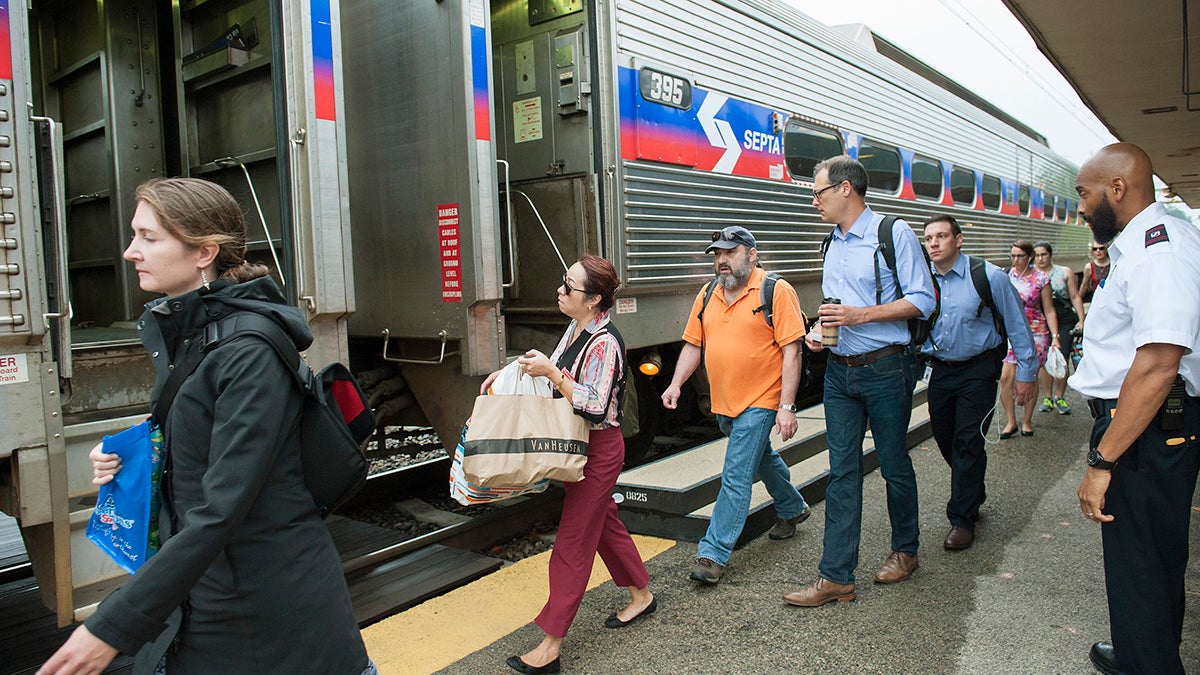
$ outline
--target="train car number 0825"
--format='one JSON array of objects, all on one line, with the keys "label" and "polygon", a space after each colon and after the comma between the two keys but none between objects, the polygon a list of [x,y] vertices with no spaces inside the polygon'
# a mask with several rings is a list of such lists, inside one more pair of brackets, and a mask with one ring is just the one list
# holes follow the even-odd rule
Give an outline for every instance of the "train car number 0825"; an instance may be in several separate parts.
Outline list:
[{"label": "train car number 0825", "polygon": [[692,92],[690,82],[685,79],[646,68],[640,70],[639,83],[641,94],[646,100],[686,110],[691,107]]}]

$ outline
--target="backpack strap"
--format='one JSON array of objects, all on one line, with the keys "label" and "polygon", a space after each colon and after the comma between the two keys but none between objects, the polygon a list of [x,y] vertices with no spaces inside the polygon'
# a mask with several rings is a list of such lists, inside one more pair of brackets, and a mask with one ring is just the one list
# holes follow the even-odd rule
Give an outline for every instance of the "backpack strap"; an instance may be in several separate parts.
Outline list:
[{"label": "backpack strap", "polygon": [[760,306],[752,311],[752,314],[762,313],[765,321],[768,327],[773,327],[773,298],[776,282],[780,279],[779,275],[773,272],[765,272],[765,277],[763,283],[760,288]]},{"label": "backpack strap", "polygon": [[195,349],[187,354],[176,364],[164,385],[153,411],[153,416],[159,424],[164,423],[174,399],[183,383],[196,370],[207,354],[221,344],[241,335],[254,335],[268,343],[287,366],[298,386],[306,393],[312,390],[314,383],[314,376],[310,367],[301,358],[294,344],[277,323],[261,315],[250,312],[237,312],[206,325]]},{"label": "backpack strap", "polygon": [[701,328],[701,348],[703,348],[704,338],[703,314],[707,307],[717,284],[717,279],[713,278],[706,284],[704,292],[704,298],[700,309],[696,316]]},{"label": "backpack strap", "polygon": [[977,293],[980,297],[981,301],[976,313],[976,318],[980,318],[985,307],[991,310],[994,325],[1003,342],[1007,340],[1007,332],[995,305],[991,290],[991,285],[986,270],[985,259],[968,256],[971,277]]},{"label": "backpack strap", "polygon": [[[896,257],[893,234],[894,226],[897,219],[895,216],[885,216],[879,224],[878,233],[878,253],[882,255],[885,263],[891,272],[896,285],[897,300],[901,298],[903,293],[896,268]],[[882,305],[882,290],[880,273],[877,265],[875,265],[876,297],[876,305]]]},{"label": "backpack strap", "polygon": [[310,392],[313,388],[315,381],[312,369],[301,357],[294,343],[279,324],[259,314],[251,312],[239,312],[207,325],[201,349],[206,352],[234,338],[249,335],[257,337],[268,343],[287,367],[293,378],[303,392]]}]

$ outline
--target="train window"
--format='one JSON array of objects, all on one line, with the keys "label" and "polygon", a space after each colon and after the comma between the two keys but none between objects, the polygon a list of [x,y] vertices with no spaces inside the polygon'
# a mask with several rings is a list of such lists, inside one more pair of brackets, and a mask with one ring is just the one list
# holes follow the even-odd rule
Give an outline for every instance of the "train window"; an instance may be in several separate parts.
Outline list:
[{"label": "train window", "polygon": [[868,174],[870,189],[888,193],[896,193],[900,188],[901,168],[900,157],[897,151],[893,148],[876,145],[869,142],[864,142],[859,146],[858,161],[863,164]]},{"label": "train window", "polygon": [[999,179],[985,173],[982,179],[982,198],[985,209],[990,210],[999,210],[1001,201],[1001,188]]},{"label": "train window", "polygon": [[920,197],[936,200],[941,198],[943,186],[943,172],[939,161],[917,155],[912,160],[912,183],[915,194]]},{"label": "train window", "polygon": [[788,170],[793,178],[814,178],[813,171],[816,164],[823,160],[840,155],[844,153],[841,138],[835,131],[820,129],[805,125],[796,120],[789,120],[785,128],[784,139],[784,154]]},{"label": "train window", "polygon": [[1061,202],[1061,198],[1045,192],[1043,192],[1043,218],[1046,220],[1054,220],[1055,216],[1055,202]]},{"label": "train window", "polygon": [[975,201],[975,176],[972,170],[956,167],[951,171],[951,192],[954,202],[958,205],[970,207],[974,205]]},{"label": "train window", "polygon": [[1070,200],[1068,198],[1058,197],[1055,213],[1057,221],[1066,222],[1068,218]]},{"label": "train window", "polygon": [[1017,199],[1020,215],[1026,216],[1029,215],[1030,205],[1030,190],[1028,186],[1024,185],[1019,185]]}]

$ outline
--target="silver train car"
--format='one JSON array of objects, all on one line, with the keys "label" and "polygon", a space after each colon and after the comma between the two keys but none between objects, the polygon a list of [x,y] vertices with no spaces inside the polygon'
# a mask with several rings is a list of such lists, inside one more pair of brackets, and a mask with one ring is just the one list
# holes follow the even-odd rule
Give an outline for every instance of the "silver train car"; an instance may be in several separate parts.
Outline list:
[{"label": "silver train car", "polygon": [[[104,2],[100,0],[0,0],[0,281],[0,509],[17,517],[45,600],[63,624],[83,618],[124,577],[82,535],[95,499],[86,453],[97,440],[145,416],[152,377],[132,324],[147,298],[123,259],[135,185],[152,176],[193,175],[220,182],[242,202],[252,237],[248,257],[271,265],[290,300],[306,310],[316,338],[309,362],[348,361],[360,372],[387,363],[399,368],[416,404],[449,446],[469,413],[480,377],[527,347],[550,348],[563,322],[553,300],[564,266],[585,252],[608,256],[623,276],[615,314],[635,364],[656,363],[668,377],[689,306],[712,266],[703,252],[712,231],[736,222],[756,232],[765,266],[791,279],[810,313],[820,297],[820,241],[828,230],[811,207],[813,162],[846,151],[869,166],[873,208],[917,222],[934,213],[952,213],[969,229],[968,250],[999,260],[1014,238],[1050,240],[1067,263],[1081,263],[1089,232],[1074,218],[1074,168],[1050,151],[1040,136],[867,31],[836,32],[781,4],[764,0],[302,0],[205,0]],[[636,454],[663,424],[656,378],[638,373]],[[703,414],[705,381],[693,378],[686,415]]]}]

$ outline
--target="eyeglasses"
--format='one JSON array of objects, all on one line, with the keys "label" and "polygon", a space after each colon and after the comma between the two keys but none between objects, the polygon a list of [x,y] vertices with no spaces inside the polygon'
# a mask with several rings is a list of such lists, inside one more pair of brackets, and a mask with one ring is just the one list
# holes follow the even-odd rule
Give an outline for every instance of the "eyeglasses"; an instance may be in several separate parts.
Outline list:
[{"label": "eyeglasses", "polygon": [[1024,253],[1020,253],[1022,254],[1010,254],[1010,258],[1015,260],[1018,259],[1022,259],[1030,257]]},{"label": "eyeglasses", "polygon": [[818,189],[813,191],[813,197],[818,200],[822,200],[822,194],[828,190],[839,187],[841,186],[842,182],[837,183],[829,185],[823,188]]},{"label": "eyeglasses", "polygon": [[594,294],[585,288],[576,288],[571,286],[566,275],[562,276],[562,286],[566,291],[566,295],[578,291],[587,294]]},{"label": "eyeglasses", "polygon": [[1040,258],[1045,257],[1050,257],[1051,253],[1036,253],[1034,257]]},{"label": "eyeglasses", "polygon": [[1089,248],[1092,251],[1105,251],[1107,247],[1103,246],[1094,246]]}]

